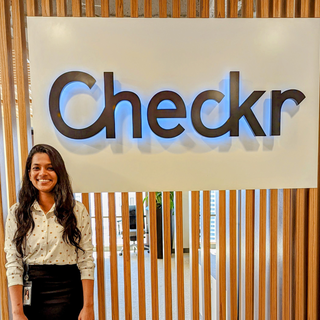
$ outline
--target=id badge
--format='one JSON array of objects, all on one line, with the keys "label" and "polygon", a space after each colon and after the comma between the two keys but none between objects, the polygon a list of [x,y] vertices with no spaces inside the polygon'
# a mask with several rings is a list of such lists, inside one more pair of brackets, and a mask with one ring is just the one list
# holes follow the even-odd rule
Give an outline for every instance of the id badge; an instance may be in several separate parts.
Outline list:
[{"label": "id badge", "polygon": [[26,281],[23,286],[23,305],[27,306],[31,306],[32,288],[32,282],[30,281]]}]

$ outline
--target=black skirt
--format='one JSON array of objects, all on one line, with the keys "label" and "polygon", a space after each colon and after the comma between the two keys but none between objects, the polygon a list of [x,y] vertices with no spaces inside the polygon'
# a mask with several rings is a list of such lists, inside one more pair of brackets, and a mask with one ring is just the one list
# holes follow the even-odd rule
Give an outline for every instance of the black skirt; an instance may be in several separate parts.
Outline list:
[{"label": "black skirt", "polygon": [[40,319],[47,320],[77,320],[83,305],[83,293],[80,272],[77,265],[29,265],[29,281],[32,281],[31,306],[24,306],[24,312],[28,320],[36,320]]}]

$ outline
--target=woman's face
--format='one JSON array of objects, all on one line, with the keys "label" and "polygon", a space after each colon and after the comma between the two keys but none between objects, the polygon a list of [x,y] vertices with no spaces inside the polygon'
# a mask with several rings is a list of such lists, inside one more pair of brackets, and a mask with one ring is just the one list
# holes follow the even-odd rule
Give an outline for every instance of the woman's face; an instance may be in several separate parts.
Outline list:
[{"label": "woman's face", "polygon": [[57,183],[58,179],[57,175],[53,169],[49,156],[45,153],[37,153],[33,155],[31,166],[29,172],[29,176],[30,180],[36,189],[40,192],[47,193],[51,193],[51,192]]}]

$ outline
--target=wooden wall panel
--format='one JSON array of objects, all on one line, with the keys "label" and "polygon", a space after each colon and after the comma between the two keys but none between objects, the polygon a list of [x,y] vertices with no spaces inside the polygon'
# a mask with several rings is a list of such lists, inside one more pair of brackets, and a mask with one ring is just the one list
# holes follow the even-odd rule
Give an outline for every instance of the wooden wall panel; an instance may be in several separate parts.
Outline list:
[{"label": "wooden wall panel", "polygon": [[164,272],[165,294],[165,320],[172,320],[172,285],[171,280],[172,282],[171,271],[171,230],[170,226],[171,222],[170,201],[170,192],[163,192],[163,220],[164,254]]},{"label": "wooden wall panel", "polygon": [[72,16],[75,17],[81,17],[82,15],[82,13],[81,0],[72,0]]},{"label": "wooden wall panel", "polygon": [[138,281],[139,285],[138,289],[139,299],[139,320],[146,320],[146,312],[145,289],[145,276],[144,253],[144,225],[143,206],[142,193],[137,191],[136,196],[136,212],[137,234],[137,243],[138,277]]},{"label": "wooden wall panel", "polygon": [[104,17],[109,17],[109,0],[101,0],[101,16]]},{"label": "wooden wall panel", "polygon": [[238,268],[237,267],[237,194],[236,190],[230,190],[229,201],[229,214],[230,218],[229,219],[230,237],[229,242],[230,240],[230,310],[231,320],[238,320],[238,295],[237,276],[237,272]]},{"label": "wooden wall panel", "polygon": [[238,1],[236,0],[227,0],[227,17],[230,18],[237,18],[238,16]]},{"label": "wooden wall panel", "polygon": [[[203,18],[208,18],[209,16],[209,0],[200,0],[200,17]],[[215,0],[221,4],[223,2],[220,0]]]},{"label": "wooden wall panel", "polygon": [[246,203],[246,213],[245,211],[246,219],[246,226],[245,224],[246,232],[246,238],[245,243],[246,247],[245,252],[246,253],[245,264],[245,317],[246,320],[253,320],[254,304],[254,196],[255,190],[247,190],[245,199]]},{"label": "wooden wall panel", "polygon": [[20,153],[22,168],[23,168],[27,158],[29,150],[31,149],[31,131],[30,116],[29,93],[28,79],[27,62],[27,48],[25,31],[24,0],[16,0],[12,2],[12,16],[14,35],[14,45],[15,53],[17,89],[18,111],[19,116],[18,119],[19,123]]},{"label": "wooden wall panel", "polygon": [[132,17],[138,17],[138,0],[131,0],[130,3],[131,18]]},{"label": "wooden wall panel", "polygon": [[37,0],[26,0],[27,10],[27,16],[36,16],[40,13],[38,13],[38,9]]},{"label": "wooden wall panel", "polygon": [[115,193],[108,193],[109,230],[110,255],[110,267],[111,289],[111,293],[112,315],[112,320],[119,320],[119,311],[118,280],[117,254],[117,239],[116,230],[117,230],[116,226],[115,203]]},{"label": "wooden wall panel", "polygon": [[116,17],[122,17],[124,16],[123,9],[123,0],[116,0]]},{"label": "wooden wall panel", "polygon": [[66,0],[56,0],[57,10],[57,16],[60,17],[65,17],[67,14],[67,7]]},{"label": "wooden wall panel", "polygon": [[191,229],[190,236],[190,264],[191,286],[191,297],[190,301],[191,305],[191,316],[193,320],[199,319],[199,251],[198,253],[199,247],[199,191],[191,191],[191,206],[190,229]]},{"label": "wooden wall panel", "polygon": [[152,320],[158,320],[159,318],[158,285],[158,268],[157,263],[158,265],[157,258],[157,220],[156,203],[155,192],[149,192],[149,204],[150,224],[149,228],[150,232],[150,249],[151,271],[151,286],[152,298],[151,296],[152,302]]},{"label": "wooden wall panel", "polygon": [[98,307],[99,319],[105,319],[106,314],[105,313],[105,289],[104,284],[105,286],[104,267],[104,255],[103,232],[102,208],[101,203],[101,193],[94,193],[95,211],[96,241],[97,263],[96,261],[97,274],[97,278],[96,280],[98,288]]},{"label": "wooden wall panel", "polygon": [[210,195],[210,191],[203,191],[203,210],[201,234],[202,236],[201,253],[201,257],[203,268],[203,281],[204,293],[203,298],[206,303],[204,303],[204,315],[203,319],[207,320],[211,320],[211,303],[207,303],[211,301],[211,274],[210,251]]},{"label": "wooden wall panel", "polygon": [[[215,18],[225,18],[225,1],[223,0],[215,0]],[[209,13],[209,9],[208,7],[208,11]]]},{"label": "wooden wall panel", "polygon": [[95,9],[94,0],[86,0],[86,17],[94,17],[95,15]]},{"label": "wooden wall panel", "polygon": [[144,0],[144,16],[147,18],[151,18],[152,16],[152,0]]},{"label": "wooden wall panel", "polygon": [[181,7],[180,0],[172,0],[172,14],[173,18],[179,18],[180,16],[181,11]]},{"label": "wooden wall panel", "polygon": [[184,279],[184,268],[183,245],[183,216],[182,205],[183,207],[182,200],[182,192],[175,192],[175,236],[176,240],[175,247],[176,265],[177,285],[177,301],[178,315],[178,319],[185,319],[185,310]]},{"label": "wooden wall panel", "polygon": [[121,194],[122,200],[122,219],[123,251],[123,258],[124,280],[124,285],[125,307],[125,320],[132,320],[132,301],[131,280],[131,276],[130,253],[130,237],[129,232],[130,234],[129,210],[128,193],[124,192]]},{"label": "wooden wall panel", "polygon": [[267,190],[260,190],[260,205],[259,209],[260,213],[259,226],[259,320],[265,320],[266,316],[266,229],[267,223],[266,219],[267,199]]},{"label": "wooden wall panel", "polygon": [[270,320],[277,320],[277,312],[278,308],[277,301],[277,272],[278,252],[277,248],[278,240],[278,236],[277,238],[278,232],[278,190],[270,190],[270,266],[271,270],[270,271]]},{"label": "wooden wall panel", "polygon": [[48,17],[52,16],[53,12],[53,4],[52,0],[41,0],[41,4],[42,14],[43,17]]},{"label": "wooden wall panel", "polygon": [[159,17],[162,18],[166,18],[167,16],[167,0],[159,0]]},{"label": "wooden wall panel", "polygon": [[245,18],[253,18],[253,0],[243,0],[242,3],[242,17]]},{"label": "wooden wall panel", "polygon": [[6,150],[5,151],[7,162],[8,195],[9,202],[9,206],[13,205],[16,201],[16,195],[20,184],[19,171],[18,145],[17,138],[16,113],[14,91],[13,62],[12,55],[11,27],[10,26],[10,3],[6,0],[0,0],[0,63],[2,82],[3,115],[4,119],[3,124],[4,128],[5,146]]},{"label": "wooden wall panel", "polygon": [[[219,319],[223,320],[226,319],[226,191],[219,191]],[[232,289],[236,291],[236,287]],[[234,218],[234,216],[231,217]],[[231,235],[234,236],[234,234]]]},{"label": "wooden wall panel", "polygon": [[257,5],[256,12],[257,18],[265,18],[269,17],[269,0],[257,0]]},{"label": "wooden wall panel", "polygon": [[188,18],[195,18],[196,16],[196,0],[187,0],[187,14]]}]

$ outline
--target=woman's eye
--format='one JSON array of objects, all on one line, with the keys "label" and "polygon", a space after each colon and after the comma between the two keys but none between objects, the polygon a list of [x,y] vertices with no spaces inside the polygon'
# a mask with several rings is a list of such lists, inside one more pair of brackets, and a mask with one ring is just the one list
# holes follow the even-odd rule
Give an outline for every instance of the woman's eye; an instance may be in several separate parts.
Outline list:
[{"label": "woman's eye", "polygon": [[47,169],[51,171],[54,171],[53,167],[48,167]]}]

